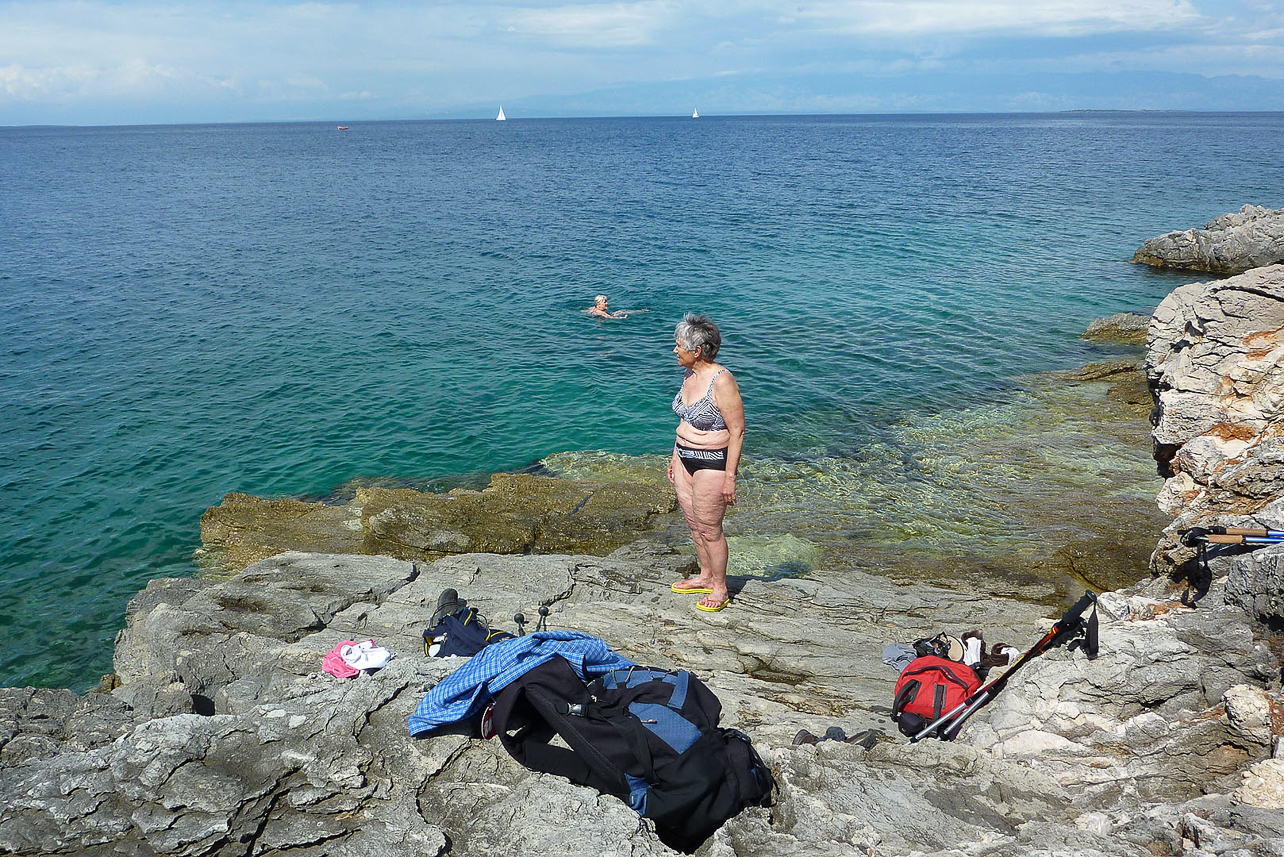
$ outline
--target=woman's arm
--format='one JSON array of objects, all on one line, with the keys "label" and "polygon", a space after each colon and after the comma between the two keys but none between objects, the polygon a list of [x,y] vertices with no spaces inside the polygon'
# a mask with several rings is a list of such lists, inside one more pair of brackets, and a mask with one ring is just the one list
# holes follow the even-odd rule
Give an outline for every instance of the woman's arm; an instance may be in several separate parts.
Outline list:
[{"label": "woman's arm", "polygon": [[736,472],[741,455],[745,430],[745,419],[742,399],[735,379],[728,370],[717,377],[714,387],[714,400],[726,423],[729,436],[723,494],[728,505],[735,505]]}]

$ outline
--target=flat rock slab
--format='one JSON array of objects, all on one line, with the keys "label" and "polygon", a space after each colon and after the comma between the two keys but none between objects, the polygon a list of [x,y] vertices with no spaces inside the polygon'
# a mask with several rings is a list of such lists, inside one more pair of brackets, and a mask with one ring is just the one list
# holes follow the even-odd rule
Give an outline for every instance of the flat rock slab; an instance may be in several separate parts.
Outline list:
[{"label": "flat rock slab", "polygon": [[672,487],[658,474],[649,481],[580,481],[525,474],[500,474],[482,492],[457,489],[443,495],[409,489],[358,487],[354,501],[341,505],[286,499],[266,499],[233,492],[201,516],[202,564],[234,573],[271,556],[290,550],[328,553],[384,555],[410,560],[432,560],[459,553],[567,553],[605,555],[652,528],[655,517],[671,513],[678,507]]}]

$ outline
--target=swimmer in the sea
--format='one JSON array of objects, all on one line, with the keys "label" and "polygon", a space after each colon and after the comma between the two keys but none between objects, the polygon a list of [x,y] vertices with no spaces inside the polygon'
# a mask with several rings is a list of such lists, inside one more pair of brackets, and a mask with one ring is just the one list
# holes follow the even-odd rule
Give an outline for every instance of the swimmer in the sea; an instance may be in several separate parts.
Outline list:
[{"label": "swimmer in the sea", "polygon": [[608,299],[606,295],[599,294],[595,297],[593,307],[583,311],[592,316],[606,318],[621,318],[626,317],[624,311],[610,312],[608,306]]},{"label": "swimmer in the sea", "polygon": [[615,319],[626,318],[632,313],[648,312],[644,309],[638,310],[619,310],[612,313],[609,309],[607,296],[599,294],[594,298],[594,306],[582,311],[588,315],[595,317]]}]

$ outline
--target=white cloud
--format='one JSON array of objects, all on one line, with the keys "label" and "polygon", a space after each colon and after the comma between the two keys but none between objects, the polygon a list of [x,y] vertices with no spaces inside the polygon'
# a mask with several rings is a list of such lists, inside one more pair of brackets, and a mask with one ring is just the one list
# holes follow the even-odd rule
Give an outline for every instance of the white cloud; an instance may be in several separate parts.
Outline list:
[{"label": "white cloud", "polygon": [[32,68],[17,64],[0,67],[0,104],[9,101],[31,102],[44,100],[64,102],[86,99],[143,98],[171,91],[180,91],[199,96],[201,91],[227,90],[231,86],[230,81],[194,75],[185,70],[132,58],[113,65],[97,66],[78,64]]},{"label": "white cloud", "polygon": [[16,100],[35,100],[43,98],[56,98],[65,93],[81,89],[94,80],[98,74],[94,69],[86,65],[33,69],[17,64],[0,67],[0,87],[7,97]]},{"label": "white cloud", "polygon": [[803,0],[795,15],[853,34],[872,35],[963,34],[999,32],[1062,36],[1121,31],[1143,31],[1164,29],[1198,20],[1200,16],[1190,0],[822,0],[808,3]]},{"label": "white cloud", "polygon": [[513,9],[500,15],[511,31],[528,37],[553,39],[555,44],[591,48],[634,47],[652,43],[660,31],[672,28],[681,16],[674,4],[660,0],[643,0],[633,3],[566,5],[542,9]]},{"label": "white cloud", "polygon": [[1205,76],[1250,74],[1270,79],[1284,79],[1284,68],[1280,64],[1279,49],[1249,44],[1228,44],[1178,45],[1141,51],[1121,52],[1109,55],[1086,55],[1067,58],[1058,71],[1086,71],[1109,67],[1131,70],[1168,71],[1182,68]]}]

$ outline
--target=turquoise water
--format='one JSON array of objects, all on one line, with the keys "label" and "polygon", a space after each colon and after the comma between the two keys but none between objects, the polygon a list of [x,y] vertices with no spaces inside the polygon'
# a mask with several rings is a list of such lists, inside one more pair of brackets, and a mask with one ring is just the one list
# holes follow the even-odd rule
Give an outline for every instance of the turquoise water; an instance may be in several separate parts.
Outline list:
[{"label": "turquoise water", "polygon": [[[372,123],[341,132],[326,124],[0,129],[0,630],[0,683],[87,687],[110,668],[110,645],[128,599],[152,577],[191,574],[201,512],[229,491],[321,497],[354,480],[396,480],[443,490],[570,450],[601,450],[633,456],[664,453],[672,442],[671,396],[681,377],[670,353],[673,324],[685,310],[708,311],[724,329],[723,359],[738,374],[749,416],[748,453],[768,495],[773,472],[849,473],[836,498],[868,496],[920,452],[906,427],[959,411],[998,414],[1023,394],[1016,376],[1111,357],[1077,338],[1092,318],[1125,310],[1147,311],[1187,276],[1157,273],[1126,263],[1145,237],[1202,223],[1247,202],[1284,206],[1284,116],[1138,113],[989,116],[789,117]],[[616,308],[648,309],[623,321],[590,320],[580,313],[602,291]],[[949,510],[925,517],[922,528],[949,527]]]}]

